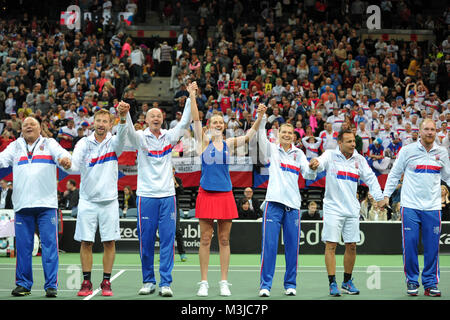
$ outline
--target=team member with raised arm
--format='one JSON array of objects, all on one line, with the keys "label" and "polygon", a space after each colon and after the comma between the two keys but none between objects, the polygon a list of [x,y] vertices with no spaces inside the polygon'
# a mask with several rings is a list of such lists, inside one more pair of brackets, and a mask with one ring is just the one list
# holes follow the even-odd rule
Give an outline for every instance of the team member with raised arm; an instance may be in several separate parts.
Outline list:
[{"label": "team member with raised arm", "polygon": [[104,250],[103,257],[103,279],[100,286],[103,296],[113,296],[110,280],[115,256],[115,241],[120,239],[119,209],[117,185],[118,177],[118,158],[122,152],[125,143],[126,119],[128,108],[123,105],[119,105],[118,109],[121,120],[118,126],[117,135],[112,135],[111,131],[115,117],[107,110],[101,109],[94,114],[94,132],[87,137],[82,138],[76,145],[73,152],[71,171],[80,172],[80,195],[74,240],[81,242],[80,257],[83,275],[83,282],[77,296],[88,296],[92,294],[91,274],[93,259],[92,252],[96,231],[98,226]]},{"label": "team member with raised arm", "polygon": [[335,276],[336,270],[336,262],[335,253],[336,247],[342,236],[345,244],[344,263],[344,280],[341,287],[344,293],[351,294],[359,294],[359,290],[354,285],[352,279],[352,273],[356,258],[356,243],[360,241],[359,220],[360,204],[356,196],[358,183],[360,179],[369,187],[369,191],[375,200],[381,204],[383,196],[378,180],[364,157],[356,151],[355,134],[350,130],[341,130],[338,136],[338,148],[326,150],[321,156],[310,161],[311,168],[320,171],[326,170],[326,179],[325,194],[323,202],[323,222],[322,239],[325,243],[325,262],[328,275],[330,296],[340,296],[340,291],[337,285]]},{"label": "team member with raised arm", "polygon": [[275,269],[280,228],[282,225],[285,249],[286,269],[284,280],[285,295],[296,295],[296,281],[299,249],[301,216],[300,212],[301,198],[298,182],[300,173],[306,179],[315,179],[316,173],[310,170],[308,161],[303,151],[293,146],[294,136],[294,127],[290,124],[282,124],[279,129],[278,138],[278,143],[272,143],[268,141],[265,127],[266,118],[265,114],[258,131],[258,139],[260,151],[266,160],[270,163],[269,170],[269,181],[265,200],[266,202],[263,215],[260,287],[259,296],[264,297],[269,297]]},{"label": "team member with raised arm", "polygon": [[138,211],[137,224],[139,243],[139,249],[142,266],[143,285],[138,294],[145,295],[153,293],[156,288],[156,281],[154,269],[154,250],[156,238],[156,231],[159,230],[160,246],[160,289],[159,294],[165,297],[174,296],[171,288],[172,278],[171,274],[174,264],[174,246],[176,226],[176,195],[173,177],[172,150],[184,133],[191,121],[191,101],[195,100],[195,89],[190,84],[187,89],[189,93],[189,97],[186,101],[182,117],[176,126],[169,130],[162,129],[163,113],[159,108],[152,108],[147,112],[146,121],[149,127],[144,130],[135,131],[129,112],[127,116],[127,134],[130,142],[138,151],[137,206]]},{"label": "team member with raised arm", "polygon": [[439,247],[441,227],[441,178],[450,186],[450,164],[448,150],[436,144],[436,123],[430,119],[424,119],[420,126],[420,140],[403,147],[399,153],[388,176],[385,187],[383,205],[388,204],[390,197],[396,188],[399,180],[404,175],[402,186],[400,203],[401,207],[403,260],[407,286],[407,295],[418,296],[419,280],[418,246],[420,230],[422,231],[422,241],[424,249],[424,266],[421,277],[423,286],[425,290],[424,294],[428,296],[440,296],[441,293],[437,286],[440,278],[439,259]]},{"label": "team member with raised arm", "polygon": [[242,136],[224,139],[225,123],[222,115],[215,114],[209,120],[207,132],[203,131],[196,103],[193,100],[191,109],[194,122],[194,134],[197,145],[197,154],[201,156],[201,175],[199,191],[196,201],[195,215],[199,220],[201,235],[199,253],[201,280],[197,294],[199,296],[208,296],[209,283],[207,277],[210,253],[210,247],[213,230],[214,220],[217,220],[220,262],[221,267],[220,296],[231,296],[230,285],[227,281],[230,255],[229,237],[233,219],[238,217],[236,203],[232,191],[232,185],[229,170],[229,157],[235,149],[247,143],[255,136],[265,111],[261,106],[257,109],[258,117],[252,127]]},{"label": "team member with raised arm", "polygon": [[63,149],[53,138],[45,138],[41,136],[41,126],[38,120],[32,117],[27,117],[22,123],[22,136],[8,145],[6,149],[0,153],[0,168],[12,166],[14,179],[14,189],[12,197],[15,215],[15,228],[17,259],[16,264],[16,277],[15,281],[16,287],[11,294],[15,296],[23,296],[31,294],[31,289],[33,284],[32,261],[32,255],[36,225],[38,226],[42,248],[42,259],[45,281],[44,287],[47,297],[57,297],[59,259],[58,252],[58,218],[57,179],[56,168],[57,164],[67,170],[71,165],[71,157],[67,150]]}]

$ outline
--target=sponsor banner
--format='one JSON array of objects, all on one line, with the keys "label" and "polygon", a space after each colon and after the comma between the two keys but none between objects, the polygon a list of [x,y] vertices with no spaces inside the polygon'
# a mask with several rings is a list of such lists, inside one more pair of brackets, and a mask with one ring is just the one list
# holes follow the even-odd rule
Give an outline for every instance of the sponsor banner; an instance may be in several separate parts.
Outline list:
[{"label": "sponsor banner", "polygon": [[[401,222],[360,222],[360,229],[361,240],[357,244],[357,254],[402,254]],[[234,220],[231,231],[230,244],[232,254],[261,254],[262,229],[261,221]],[[321,239],[322,231],[322,221],[303,221],[301,225],[300,245],[299,254],[323,254],[325,246]],[[121,240],[116,242],[116,251],[121,252],[138,252],[139,245],[137,231],[136,219],[121,219],[120,224]],[[198,253],[200,242],[200,228],[197,219],[180,220],[182,240],[187,253]],[[68,217],[64,222],[64,232],[59,247],[66,252],[79,252],[80,244],[73,239],[76,220]],[[450,222],[443,222],[440,240],[440,254],[450,254]],[[98,232],[97,233],[93,250],[98,253],[103,251]],[[284,247],[282,229],[280,229],[278,254],[284,254]],[[211,252],[219,252],[217,237],[213,237],[211,245]],[[344,243],[341,239],[335,253],[343,255],[345,248]],[[159,250],[159,237],[158,232],[155,247]],[[419,254],[423,254],[423,246],[419,243]],[[214,235],[218,235],[215,224]]]},{"label": "sponsor banner", "polygon": [[1,210],[0,213],[0,256],[9,256],[13,257],[15,248],[14,243],[15,232],[14,223],[14,214],[13,210]]}]

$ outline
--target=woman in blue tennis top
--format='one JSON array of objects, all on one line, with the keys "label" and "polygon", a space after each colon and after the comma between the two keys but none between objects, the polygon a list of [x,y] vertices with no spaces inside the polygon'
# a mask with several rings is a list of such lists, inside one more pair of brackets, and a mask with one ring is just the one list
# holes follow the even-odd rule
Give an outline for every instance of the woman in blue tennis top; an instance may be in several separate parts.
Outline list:
[{"label": "woman in blue tennis top", "polygon": [[199,191],[196,202],[195,215],[199,220],[201,235],[199,253],[201,279],[197,296],[208,296],[208,283],[207,279],[210,251],[210,246],[213,233],[214,220],[217,220],[218,228],[219,249],[221,269],[220,293],[223,297],[231,295],[227,279],[230,256],[229,237],[233,219],[238,217],[236,203],[232,191],[232,185],[229,172],[228,160],[234,148],[244,145],[255,136],[266,109],[262,104],[258,109],[258,118],[250,130],[243,136],[232,138],[224,139],[223,134],[226,128],[222,114],[215,114],[210,118],[208,126],[204,129],[199,118],[197,104],[191,100],[191,111],[194,124],[194,132],[197,145],[197,154],[201,156],[202,167]]}]

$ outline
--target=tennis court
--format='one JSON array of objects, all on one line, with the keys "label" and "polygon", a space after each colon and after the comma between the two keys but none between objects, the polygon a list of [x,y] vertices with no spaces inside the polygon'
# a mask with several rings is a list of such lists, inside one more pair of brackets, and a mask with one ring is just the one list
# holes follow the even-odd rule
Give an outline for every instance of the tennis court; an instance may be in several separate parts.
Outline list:
[{"label": "tennis court", "polygon": [[[112,278],[113,297],[103,297],[100,290],[95,290],[91,296],[81,298],[76,295],[82,280],[81,268],[78,253],[60,253],[58,300],[169,300],[167,299],[204,301],[213,300],[342,300],[420,300],[450,299],[450,255],[440,255],[441,274],[439,287],[442,292],[442,298],[432,298],[423,295],[423,287],[420,288],[420,295],[416,297],[407,296],[401,255],[358,255],[353,275],[355,284],[362,293],[357,296],[342,295],[338,298],[328,296],[328,282],[323,255],[300,255],[297,282],[297,295],[288,297],[283,293],[284,256],[279,254],[270,298],[258,298],[260,266],[260,256],[255,254],[232,254],[228,279],[231,284],[232,297],[220,297],[218,284],[220,277],[219,254],[211,254],[209,273],[209,296],[205,298],[196,297],[197,283],[200,279],[200,274],[197,254],[188,254],[188,261],[181,262],[179,256],[175,256],[172,288],[175,296],[171,298],[161,298],[157,293],[146,296],[137,295],[142,283],[140,256],[134,253],[117,253]],[[11,292],[15,285],[15,258],[0,258],[0,300],[48,300],[43,289],[44,280],[41,257],[33,257],[33,269],[34,283],[31,295],[19,298],[11,296]],[[99,286],[103,274],[101,253],[95,253],[92,274],[92,281],[95,287]],[[337,255],[337,281],[341,283],[343,274],[342,255]],[[156,276],[159,281],[158,264],[160,259],[156,254],[155,261]],[[419,256],[419,263],[422,269],[423,256]]]}]

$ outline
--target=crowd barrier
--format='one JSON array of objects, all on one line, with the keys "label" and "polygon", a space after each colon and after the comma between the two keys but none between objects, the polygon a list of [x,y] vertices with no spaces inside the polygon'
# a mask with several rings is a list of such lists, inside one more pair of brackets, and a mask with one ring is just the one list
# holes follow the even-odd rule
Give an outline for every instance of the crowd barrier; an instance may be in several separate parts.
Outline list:
[{"label": "crowd barrier", "polygon": [[[360,221],[360,233],[361,239],[357,246],[357,253],[362,254],[402,254],[402,244],[401,221]],[[262,227],[262,220],[237,220],[233,221],[230,238],[231,252],[237,254],[261,254]],[[321,239],[323,221],[301,221],[300,254],[324,254],[324,244]],[[136,217],[120,219],[120,231],[121,239],[116,242],[116,252],[127,252],[138,253],[139,245]],[[0,210],[0,256],[12,256],[14,252],[14,235],[9,234],[14,217],[12,210]],[[183,244],[187,253],[198,253],[200,242],[200,227],[197,219],[181,219],[180,224]],[[60,224],[59,248],[64,251],[78,253],[80,249],[80,243],[73,239],[77,219],[64,215]],[[450,254],[450,222],[441,222],[440,254]],[[96,237],[93,249],[94,252],[102,252],[103,250],[98,231]],[[278,253],[284,253],[283,232],[281,228],[278,241]],[[211,247],[211,252],[219,252],[217,237],[213,236]],[[337,248],[337,254],[344,254],[345,245],[341,240]],[[156,252],[159,248],[159,238],[157,233]],[[423,247],[419,242],[419,253],[423,253]],[[217,235],[216,224],[214,234]],[[10,236],[4,238],[5,233]]]},{"label": "crowd barrier", "polygon": [[[357,253],[362,254],[402,254],[401,222],[360,222],[361,241],[357,244]],[[261,254],[262,222],[260,218],[259,220],[234,220],[231,231],[230,240],[230,249],[233,254]],[[323,221],[301,221],[300,254],[323,254],[325,246],[321,239]],[[120,220],[120,227],[121,239],[115,243],[117,252],[138,252],[139,245],[138,238],[136,219],[125,218]],[[197,219],[181,219],[180,224],[184,247],[187,253],[198,253],[200,242],[200,227]],[[60,242],[60,248],[67,252],[79,252],[80,244],[73,239],[75,228],[76,219],[67,217],[64,221],[64,232]],[[442,228],[440,242],[440,253],[450,253],[450,222],[442,222]],[[93,248],[94,252],[102,252],[102,245],[97,231],[96,240]],[[278,245],[278,253],[284,253],[284,247],[282,230],[280,230]],[[211,252],[219,252],[217,237],[213,236],[211,247]],[[340,242],[337,249],[337,254],[343,254],[345,248],[344,243]],[[419,243],[419,252],[423,253],[423,247]],[[159,248],[159,240],[157,236],[156,248]],[[214,235],[217,235],[216,225]]]}]

